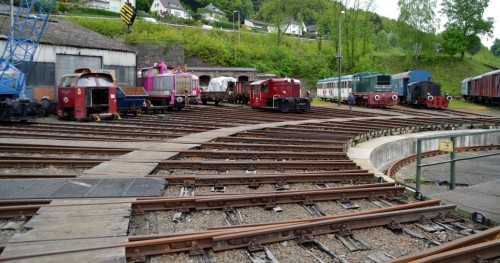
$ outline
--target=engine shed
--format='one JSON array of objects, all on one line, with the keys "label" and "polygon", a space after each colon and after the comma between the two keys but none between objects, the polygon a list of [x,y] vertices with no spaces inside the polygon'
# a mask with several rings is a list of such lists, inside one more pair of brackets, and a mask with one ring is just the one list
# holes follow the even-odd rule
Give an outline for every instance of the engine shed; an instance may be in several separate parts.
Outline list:
[{"label": "engine shed", "polygon": [[[46,97],[57,101],[57,93],[56,88],[62,75],[73,73],[76,68],[98,68],[115,70],[117,81],[119,86],[135,86],[136,78],[136,52],[124,45],[110,39],[91,30],[70,22],[51,17],[48,22],[46,30],[37,49],[27,75],[26,84],[26,97],[39,100]],[[9,35],[9,15],[0,12],[0,50],[5,47],[7,38],[5,36]]]}]

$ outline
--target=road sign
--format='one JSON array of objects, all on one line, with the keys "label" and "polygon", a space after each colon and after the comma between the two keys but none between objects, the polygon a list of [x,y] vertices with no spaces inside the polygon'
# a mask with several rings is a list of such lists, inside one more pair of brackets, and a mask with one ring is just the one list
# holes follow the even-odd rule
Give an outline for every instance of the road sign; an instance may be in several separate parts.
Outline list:
[{"label": "road sign", "polygon": [[137,13],[136,9],[132,6],[130,2],[126,2],[122,7],[120,11],[120,16],[122,20],[123,21],[128,25],[132,25],[134,21],[137,14]]},{"label": "road sign", "polygon": [[453,150],[453,142],[451,140],[447,139],[439,139],[439,150],[441,151],[448,152],[452,152]]}]

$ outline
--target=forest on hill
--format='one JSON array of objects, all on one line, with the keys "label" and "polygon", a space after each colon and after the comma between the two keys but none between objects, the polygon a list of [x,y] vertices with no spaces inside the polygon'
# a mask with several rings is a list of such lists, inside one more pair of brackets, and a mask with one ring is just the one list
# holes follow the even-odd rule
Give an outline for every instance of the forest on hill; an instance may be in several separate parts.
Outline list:
[{"label": "forest on hill", "polygon": [[[338,76],[338,61],[339,35],[341,36],[342,74],[352,74],[358,72],[369,71],[393,74],[413,69],[424,69],[433,73],[433,80],[442,84],[443,90],[458,96],[460,81],[464,78],[485,73],[494,68],[500,68],[500,59],[478,41],[480,33],[471,34],[464,38],[456,34],[455,25],[449,25],[453,30],[437,34],[431,25],[416,24],[404,17],[404,8],[398,21],[381,17],[369,10],[373,0],[353,0],[356,5],[346,8],[341,2],[316,0],[307,1],[289,0],[265,0],[263,1],[250,1],[253,12],[252,18],[257,18],[277,26],[278,30],[274,33],[268,33],[242,28],[240,33],[227,28],[215,28],[211,30],[203,30],[200,24],[190,22],[190,26],[174,26],[167,17],[159,21],[166,22],[155,24],[138,19],[131,28],[131,33],[127,33],[127,27],[124,22],[94,19],[71,18],[70,20],[129,45],[154,44],[167,48],[172,47],[183,47],[186,56],[199,58],[215,66],[240,67],[253,67],[264,73],[273,73],[277,75],[302,79],[309,89],[313,89],[318,79]],[[306,35],[301,37],[285,34],[280,28],[291,20],[316,24],[317,32],[314,36]],[[423,17],[429,14],[429,6],[423,5],[433,0],[401,0],[400,2],[415,2],[423,4],[405,11],[421,11]],[[249,1],[214,1],[209,2],[215,4],[222,2],[227,4],[226,9],[230,10]],[[204,6],[208,1],[192,0],[182,2],[192,8],[189,2]],[[484,2],[483,9],[487,6],[487,0],[467,0],[462,2]],[[444,0],[451,5],[460,0]],[[286,1],[286,6],[274,5]],[[483,34],[492,31],[490,26]],[[341,24],[341,34],[337,33]],[[481,22],[488,24],[488,19]]]}]

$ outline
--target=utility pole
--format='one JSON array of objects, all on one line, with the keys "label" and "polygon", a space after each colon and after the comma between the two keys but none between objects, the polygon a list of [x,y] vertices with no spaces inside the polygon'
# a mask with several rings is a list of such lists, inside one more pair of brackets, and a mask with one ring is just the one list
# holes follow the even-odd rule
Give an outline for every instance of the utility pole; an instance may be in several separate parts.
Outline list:
[{"label": "utility pole", "polygon": [[339,13],[338,24],[338,36],[339,40],[338,45],[338,57],[337,55],[338,63],[338,106],[341,106],[341,63],[342,57],[341,50],[342,52],[341,45],[341,18],[343,13],[344,15],[344,11],[341,11],[340,15]]},{"label": "utility pole", "polygon": [[238,45],[240,42],[240,10],[235,10],[237,11],[233,11],[233,22],[234,20],[234,13],[238,12]]}]

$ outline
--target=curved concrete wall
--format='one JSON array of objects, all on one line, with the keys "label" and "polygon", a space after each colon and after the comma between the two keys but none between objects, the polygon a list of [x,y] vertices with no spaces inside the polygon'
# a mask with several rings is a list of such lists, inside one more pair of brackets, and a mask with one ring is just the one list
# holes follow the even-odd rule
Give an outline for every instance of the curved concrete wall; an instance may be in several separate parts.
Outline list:
[{"label": "curved concrete wall", "polygon": [[[459,130],[457,131],[438,131],[394,136],[382,137],[361,143],[349,149],[348,156],[358,164],[362,169],[366,169],[374,173],[378,176],[382,176],[380,169],[397,160],[416,153],[416,142],[418,138],[429,136],[453,134],[464,134],[488,130]],[[500,144],[500,132],[492,134],[471,135],[457,138],[457,147],[484,145]],[[422,152],[430,151],[438,149],[438,139],[422,141]]]}]

